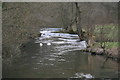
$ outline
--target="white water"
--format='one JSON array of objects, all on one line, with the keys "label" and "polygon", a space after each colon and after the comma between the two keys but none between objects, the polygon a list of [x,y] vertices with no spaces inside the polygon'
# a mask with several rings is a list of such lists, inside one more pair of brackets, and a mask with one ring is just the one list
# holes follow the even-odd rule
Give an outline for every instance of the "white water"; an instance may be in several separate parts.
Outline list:
[{"label": "white water", "polygon": [[77,34],[73,34],[63,33],[52,33],[56,30],[58,30],[56,31],[61,30],[61,28],[57,28],[59,29],[55,28],[46,28],[48,29],[44,28],[46,29],[42,29],[41,28],[40,33],[42,33],[41,37],[40,37],[34,42],[36,43],[40,43],[40,47],[42,45],[43,47],[43,43],[45,45],[51,44],[49,45],[62,45],[64,46],[60,46],[54,47],[57,49],[64,52],[66,51],[70,51],[71,49],[71,51],[75,50],[79,50],[84,49],[87,47],[86,44],[87,46],[86,41],[84,41],[78,42],[79,38]]}]

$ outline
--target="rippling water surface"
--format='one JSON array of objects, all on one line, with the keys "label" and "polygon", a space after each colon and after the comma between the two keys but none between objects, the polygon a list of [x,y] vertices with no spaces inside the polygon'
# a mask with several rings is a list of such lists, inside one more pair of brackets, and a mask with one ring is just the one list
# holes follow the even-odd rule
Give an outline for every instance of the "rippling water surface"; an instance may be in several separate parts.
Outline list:
[{"label": "rippling water surface", "polygon": [[107,77],[113,78],[117,78],[118,76],[118,64],[115,62],[111,60],[108,60],[108,61],[104,63],[105,58],[104,58],[100,56],[93,56],[89,53],[86,53],[79,50],[87,48],[86,47],[86,42],[84,41],[80,42],[78,41],[79,39],[77,35],[76,34],[58,33],[53,33],[54,31],[58,31],[62,29],[60,28],[44,28],[39,31],[42,33],[41,37],[36,38],[36,40],[31,42],[27,43],[26,47],[23,49],[22,50],[21,58],[20,58],[15,62],[9,66],[5,67],[4,72],[3,70],[4,77],[11,78],[9,77],[20,78],[18,77],[25,78],[80,78],[84,77],[89,78],[95,78],[104,77],[109,78]]}]

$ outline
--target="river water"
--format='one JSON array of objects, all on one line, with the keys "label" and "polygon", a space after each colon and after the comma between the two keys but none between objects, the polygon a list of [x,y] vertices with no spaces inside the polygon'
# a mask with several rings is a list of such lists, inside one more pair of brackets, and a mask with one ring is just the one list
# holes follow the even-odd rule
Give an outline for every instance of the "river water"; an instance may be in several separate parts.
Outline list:
[{"label": "river water", "polygon": [[22,50],[21,48],[22,53],[20,58],[15,61],[10,65],[8,66],[4,66],[3,64],[3,77],[6,78],[83,78],[81,77],[90,78],[104,78],[102,77],[109,78],[117,78],[118,76],[118,63],[115,62],[109,59],[105,62],[105,58],[101,56],[95,56],[85,52],[80,51],[81,49],[85,49],[86,47],[86,43],[85,41],[79,42],[79,39],[77,35],[76,34],[58,33],[53,33],[54,31],[58,31],[62,29],[60,28],[44,28],[39,31],[42,33],[41,37],[37,37],[35,40],[28,43],[26,45]]}]

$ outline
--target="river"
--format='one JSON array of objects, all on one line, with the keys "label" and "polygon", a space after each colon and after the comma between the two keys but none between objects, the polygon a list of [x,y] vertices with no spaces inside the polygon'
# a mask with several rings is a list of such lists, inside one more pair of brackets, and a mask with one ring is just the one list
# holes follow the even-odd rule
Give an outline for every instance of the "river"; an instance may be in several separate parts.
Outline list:
[{"label": "river", "polygon": [[117,78],[118,76],[118,63],[109,59],[105,62],[104,63],[105,59],[103,56],[93,55],[92,55],[89,53],[80,51],[81,49],[85,49],[86,47],[86,43],[85,41],[79,42],[79,39],[77,35],[76,34],[58,33],[53,33],[54,31],[58,31],[62,29],[60,28],[44,28],[39,31],[42,33],[41,37],[37,37],[34,41],[28,42],[24,48],[20,50],[22,51],[22,53],[20,58],[19,58],[11,64],[8,66],[4,66],[3,64],[3,78],[83,78],[81,77],[90,78]]}]

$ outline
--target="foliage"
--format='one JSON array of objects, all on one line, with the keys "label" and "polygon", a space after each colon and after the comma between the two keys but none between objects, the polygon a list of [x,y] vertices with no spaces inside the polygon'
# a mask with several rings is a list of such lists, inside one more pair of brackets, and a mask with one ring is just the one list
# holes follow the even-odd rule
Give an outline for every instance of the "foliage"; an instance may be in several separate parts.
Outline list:
[{"label": "foliage", "polygon": [[118,26],[116,25],[111,24],[107,25],[103,25],[105,26],[97,25],[96,25],[94,30],[93,33],[95,35],[96,39],[96,41],[100,41],[101,39],[101,33],[100,35],[101,31],[102,26],[103,28],[102,32],[103,32],[102,38],[103,36],[104,38],[103,42],[104,41],[111,41],[109,42],[114,41],[118,41]]},{"label": "foliage", "polygon": [[[105,42],[106,46],[106,49],[114,48],[118,48],[118,47],[120,43],[118,42]],[[93,47],[93,48],[100,47],[101,42],[100,44],[100,42],[96,42],[94,46]]]}]

